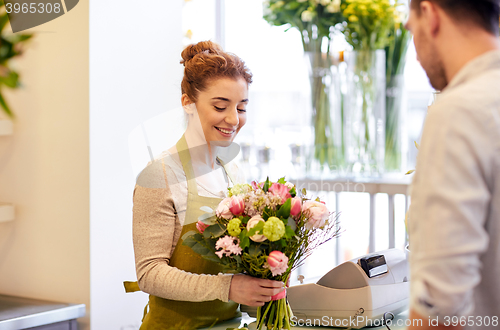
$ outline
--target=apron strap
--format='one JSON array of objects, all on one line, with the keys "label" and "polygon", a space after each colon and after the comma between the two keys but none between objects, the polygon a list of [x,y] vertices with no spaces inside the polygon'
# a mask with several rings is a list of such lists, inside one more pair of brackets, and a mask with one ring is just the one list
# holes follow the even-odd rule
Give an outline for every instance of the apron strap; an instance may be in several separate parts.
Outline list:
[{"label": "apron strap", "polygon": [[141,291],[138,285],[138,283],[137,281],[133,282],[129,281],[124,281],[123,283],[125,288],[125,292],[127,293],[138,292],[136,291]]},{"label": "apron strap", "polygon": [[193,169],[190,154],[186,140],[184,134],[176,145],[177,151],[181,161],[186,177],[188,186],[188,190],[197,195],[198,193],[197,186]]}]

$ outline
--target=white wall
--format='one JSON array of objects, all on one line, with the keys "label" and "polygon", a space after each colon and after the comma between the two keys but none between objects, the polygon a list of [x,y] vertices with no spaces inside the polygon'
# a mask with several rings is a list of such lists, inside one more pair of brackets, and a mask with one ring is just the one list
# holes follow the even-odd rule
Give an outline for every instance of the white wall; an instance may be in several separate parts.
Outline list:
[{"label": "white wall", "polygon": [[[16,61],[24,88],[4,94],[17,116],[13,136],[0,136],[0,201],[14,203],[16,207],[16,220],[6,223],[0,223],[0,293],[46,300],[86,304],[88,308],[90,302],[89,237],[89,139],[88,36],[88,2],[82,0],[74,9],[62,17],[30,30],[36,34],[22,58]],[[81,330],[88,329],[89,315],[79,321]]]},{"label": "white wall", "polygon": [[166,1],[162,0],[138,1],[91,0],[90,7],[90,215],[91,235],[91,330],[132,329],[131,325],[139,325],[148,295],[142,293],[124,294],[122,280],[136,280],[132,241],[132,194],[135,181],[128,153],[128,135],[141,121],[180,105],[180,82],[182,75],[182,67],[179,63],[182,47],[181,14],[183,0]]}]

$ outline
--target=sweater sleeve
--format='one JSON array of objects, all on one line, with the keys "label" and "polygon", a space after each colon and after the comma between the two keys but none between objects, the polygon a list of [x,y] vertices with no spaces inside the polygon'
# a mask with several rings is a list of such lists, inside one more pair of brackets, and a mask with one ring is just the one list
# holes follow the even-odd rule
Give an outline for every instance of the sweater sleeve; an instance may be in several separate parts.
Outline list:
[{"label": "sweater sleeve", "polygon": [[[189,301],[208,301],[216,299],[227,302],[228,298],[232,275],[228,274],[208,275],[201,275],[189,273],[169,265],[170,258],[178,241],[182,228],[179,221],[172,195],[167,182],[166,186],[156,188],[160,185],[135,186],[133,197],[133,238],[138,285],[142,291],[166,299]],[[166,181],[166,174],[163,170],[161,179]]]}]

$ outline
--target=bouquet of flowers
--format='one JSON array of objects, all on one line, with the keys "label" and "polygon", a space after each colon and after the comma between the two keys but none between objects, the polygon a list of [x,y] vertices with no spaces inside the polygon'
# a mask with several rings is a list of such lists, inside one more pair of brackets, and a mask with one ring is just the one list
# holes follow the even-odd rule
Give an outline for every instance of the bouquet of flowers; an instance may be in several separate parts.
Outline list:
[{"label": "bouquet of flowers", "polygon": [[[306,198],[306,190],[302,189],[302,197],[298,197],[295,186],[282,178],[275,182],[270,182],[268,177],[264,183],[238,184],[229,189],[228,197],[223,200],[215,211],[205,206],[201,208],[208,213],[201,216],[197,224],[198,232],[192,231],[183,235],[183,244],[189,246],[204,258],[221,264],[227,272],[242,273],[259,278],[269,279],[287,282],[292,271],[301,265],[314,249],[338,235],[337,217],[333,217],[323,202]],[[285,290],[257,310],[257,328],[261,330],[264,324],[270,329],[290,329],[291,309],[286,299]]]}]

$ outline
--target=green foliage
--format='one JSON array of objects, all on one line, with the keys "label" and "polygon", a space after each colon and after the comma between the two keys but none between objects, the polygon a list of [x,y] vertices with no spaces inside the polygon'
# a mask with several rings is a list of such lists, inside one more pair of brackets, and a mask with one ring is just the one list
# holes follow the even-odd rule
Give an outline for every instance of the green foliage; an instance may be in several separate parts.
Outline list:
[{"label": "green foliage", "polygon": [[[299,29],[299,31],[312,31],[313,26],[316,28],[318,36],[321,40],[323,36],[330,37],[330,28],[343,21],[344,19],[340,9],[341,4],[346,0],[307,1],[287,0],[282,1],[271,0],[264,2],[264,19],[273,25],[278,26],[288,25],[291,29],[293,27]],[[312,36],[311,32],[308,36]]]},{"label": "green foliage", "polygon": [[264,226],[265,222],[262,222],[262,221],[258,223],[252,228],[248,231],[248,237],[250,237],[257,234],[262,234],[262,233]]},{"label": "green foliage", "polygon": [[206,238],[217,238],[223,235],[226,230],[225,226],[221,225],[222,224],[217,223],[206,228],[204,232],[203,231],[203,236]]},{"label": "green foliage", "polygon": [[288,198],[284,204],[280,206],[279,210],[277,211],[276,216],[283,219],[288,219],[289,215],[290,217],[291,205],[291,198]]},{"label": "green foliage", "polygon": [[14,118],[14,115],[4,98],[2,94],[2,88],[6,87],[11,88],[16,88],[20,87],[19,74],[10,67],[10,60],[23,54],[23,45],[32,38],[32,34],[19,34],[6,33],[4,30],[9,21],[9,17],[4,8],[4,1],[0,1],[0,106],[5,114],[10,118]]},{"label": "green foliage", "polygon": [[399,18],[400,14],[397,8],[400,4],[398,1],[392,3],[388,0],[348,0],[348,4],[343,6],[343,14],[347,19],[344,25],[344,34],[347,40],[355,50],[373,50],[382,49],[389,45],[391,41],[391,33]]},{"label": "green foliage", "polygon": [[265,183],[263,187],[263,191],[267,193],[271,184],[270,185],[269,177],[267,177]]}]

